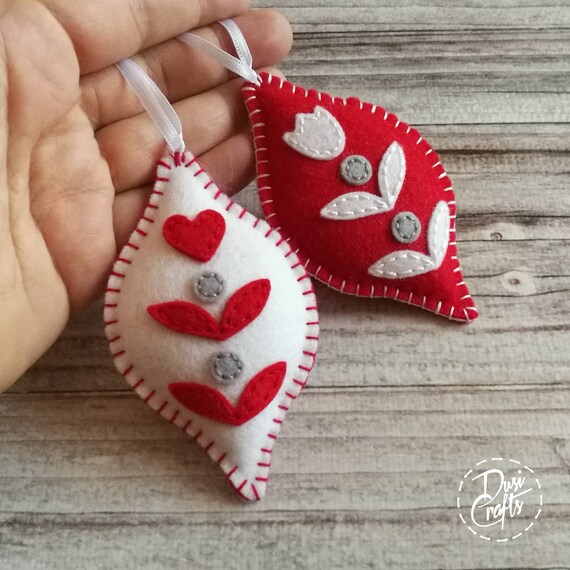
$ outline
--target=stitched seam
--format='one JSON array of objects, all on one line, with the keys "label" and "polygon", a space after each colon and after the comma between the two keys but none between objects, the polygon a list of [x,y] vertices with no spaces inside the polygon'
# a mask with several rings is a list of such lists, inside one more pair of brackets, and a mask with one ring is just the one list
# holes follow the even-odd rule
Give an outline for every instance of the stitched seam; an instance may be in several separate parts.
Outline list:
[{"label": "stitched seam", "polygon": [[[388,189],[387,171],[389,164],[389,160],[386,160],[382,165],[381,171],[382,185],[385,189]],[[396,186],[401,189],[404,180],[405,174],[405,169],[401,169],[399,175],[398,180]],[[395,197],[391,193],[387,195],[387,199],[386,201],[391,210],[393,209],[395,202]],[[390,154],[393,154],[395,152],[394,147],[389,149]]]},{"label": "stitched seam", "polygon": [[[368,162],[364,162],[354,157],[352,157],[343,162],[342,166],[346,177],[356,182],[368,181],[371,177],[372,173]],[[364,166],[364,171],[362,175],[358,176],[352,175],[350,171],[351,167],[354,163],[359,164]]]},{"label": "stitched seam", "polygon": [[422,271],[429,268],[432,269],[435,267],[435,263],[428,257],[422,254],[413,252],[414,253],[397,252],[385,260],[386,261],[379,265],[380,268],[399,259],[413,259],[419,261],[425,258],[426,262],[430,261],[414,269],[398,272],[388,271],[384,271],[381,269],[375,269],[376,272],[384,275],[399,276],[403,276],[414,273],[417,271]]},{"label": "stitched seam", "polygon": [[387,211],[389,205],[380,197],[370,194],[365,194],[357,195],[357,193],[350,193],[354,195],[349,198],[341,196],[337,200],[330,203],[330,207],[338,207],[340,204],[353,201],[361,201],[372,202],[382,205],[374,206],[368,206],[342,212],[329,212],[328,215],[332,215],[338,217],[351,217],[356,214],[379,211]]},{"label": "stitched seam", "polygon": [[[214,299],[222,295],[224,288],[224,283],[222,278],[218,274],[214,272],[209,271],[201,274],[196,283],[195,288],[198,294],[209,300]],[[204,282],[207,279],[214,279],[219,287],[218,286],[218,290],[211,292],[206,286]]]},{"label": "stitched seam", "polygon": [[[304,151],[309,154],[313,154],[319,156],[337,156],[340,148],[343,144],[344,134],[336,123],[332,121],[328,121],[333,127],[339,139],[333,150],[322,151],[315,150],[299,142],[299,138],[303,137],[305,130],[305,124],[307,120],[304,115],[313,115],[309,113],[301,116],[299,123],[293,132],[287,133],[296,147]],[[320,109],[314,114],[318,119],[324,115]],[[263,128],[265,127],[265,123],[259,123],[255,126]],[[266,138],[266,134],[264,134],[254,138]]]},{"label": "stitched seam", "polygon": [[[408,242],[414,238],[420,231],[418,219],[409,214],[404,213],[401,217],[401,218],[397,218],[394,225],[397,232],[400,237]],[[412,234],[405,234],[402,228],[402,218],[404,218],[409,222],[410,222],[414,225],[414,229]]]},{"label": "stitched seam", "polygon": [[[213,368],[214,376],[223,380],[230,380],[235,379],[239,377],[243,371],[243,363],[233,353],[227,352],[222,352],[215,356],[213,364]],[[230,374],[222,374],[219,370],[219,360],[220,356],[226,356],[232,359],[232,360],[236,365],[237,368],[236,371]]]}]

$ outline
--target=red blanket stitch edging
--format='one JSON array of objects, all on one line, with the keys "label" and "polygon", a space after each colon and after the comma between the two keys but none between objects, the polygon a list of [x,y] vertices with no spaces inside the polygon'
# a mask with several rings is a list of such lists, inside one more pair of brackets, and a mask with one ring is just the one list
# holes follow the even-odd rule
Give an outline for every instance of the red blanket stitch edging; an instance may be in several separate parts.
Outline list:
[{"label": "red blanket stitch edging", "polygon": [[221,468],[238,494],[245,500],[260,500],[267,485],[273,445],[278,436],[284,416],[307,382],[308,375],[315,362],[315,356],[319,335],[319,326],[315,294],[309,279],[296,254],[280,236],[274,244],[290,262],[293,271],[298,274],[298,282],[309,286],[302,292],[306,301],[307,321],[306,346],[302,360],[292,381],[293,387],[285,392],[284,398],[277,408],[282,413],[273,420],[274,427],[267,435],[266,442],[259,451],[258,469],[253,480],[243,479],[240,475],[240,467],[227,462],[227,451],[217,449],[216,442],[204,439],[199,417],[185,421],[181,419],[187,411],[168,401],[156,402],[155,393],[137,373],[135,364],[131,363],[126,352],[114,346],[122,340],[117,311],[121,282],[128,267],[124,260],[132,261],[147,233],[149,222],[146,218],[153,221],[159,206],[160,198],[165,192],[172,170],[176,168],[189,168],[195,177],[202,176],[205,180],[205,187],[228,212],[239,208],[238,218],[248,222],[268,239],[277,232],[243,208],[229,198],[220,190],[190,152],[171,154],[158,163],[156,182],[148,205],[141,220],[117,259],[105,296],[104,320],[106,333],[117,368],[131,386],[155,411],[180,428],[196,441]]}]

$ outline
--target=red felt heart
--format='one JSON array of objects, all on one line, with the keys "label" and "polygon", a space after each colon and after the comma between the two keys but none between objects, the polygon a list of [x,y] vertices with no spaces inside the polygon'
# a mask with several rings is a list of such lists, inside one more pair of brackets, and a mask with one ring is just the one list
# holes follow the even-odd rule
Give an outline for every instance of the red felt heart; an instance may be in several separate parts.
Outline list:
[{"label": "red felt heart", "polygon": [[173,397],[185,407],[195,413],[212,420],[237,426],[242,425],[257,415],[271,403],[281,387],[287,370],[286,362],[278,362],[266,368],[257,374],[247,385],[242,393],[236,406],[232,405],[225,396],[218,391],[208,386],[196,383],[186,382],[171,383],[168,388]]},{"label": "red felt heart", "polygon": [[219,323],[214,318],[210,313],[198,305],[185,301],[180,300],[151,305],[147,309],[152,318],[164,326],[177,332],[209,338],[220,341],[226,340],[241,331],[257,318],[266,305],[271,289],[271,285],[269,279],[260,279],[246,284],[233,294],[226,304]]},{"label": "red felt heart", "polygon": [[196,260],[204,262],[209,261],[215,254],[225,234],[225,220],[221,214],[213,210],[206,210],[201,212],[192,220],[182,215],[173,215],[164,222],[163,229],[164,238],[172,247]]},{"label": "red felt heart", "polygon": [[[457,256],[455,232],[455,200],[450,181],[436,153],[419,133],[380,107],[351,98],[346,100],[300,87],[262,72],[260,85],[246,84],[243,92],[254,129],[259,181],[259,194],[268,223],[282,233],[309,273],[332,287],[346,293],[368,297],[389,297],[430,310],[453,319],[467,321],[476,319],[477,313],[462,275]],[[448,245],[442,259],[436,263],[428,234],[431,220],[436,220],[437,206],[443,202],[450,220],[447,226]],[[383,176],[382,163],[393,144],[404,154],[406,168],[400,183],[394,185],[395,174],[389,187],[399,186],[398,193],[388,198]],[[411,212],[422,226],[414,243],[398,241],[393,229],[399,217]],[[354,186],[343,174],[343,163],[362,156],[368,161],[370,175]],[[346,218],[322,215],[329,204],[351,204],[356,200],[361,200]],[[396,266],[395,260],[401,260],[399,271],[382,268]],[[446,228],[440,222],[438,236]],[[433,270],[423,271],[432,264]],[[381,197],[385,207],[378,203]]]}]

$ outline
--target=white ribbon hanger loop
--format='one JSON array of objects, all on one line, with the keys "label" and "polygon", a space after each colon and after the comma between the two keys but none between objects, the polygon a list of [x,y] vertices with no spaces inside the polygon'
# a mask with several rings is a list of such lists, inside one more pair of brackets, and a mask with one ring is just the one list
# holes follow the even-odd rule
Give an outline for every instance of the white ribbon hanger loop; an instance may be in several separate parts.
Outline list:
[{"label": "white ribbon hanger loop", "polygon": [[155,83],[138,64],[128,58],[116,64],[117,67],[140,100],[143,106],[161,133],[172,152],[184,152],[185,145],[183,138],[181,121],[173,107]]},{"label": "white ribbon hanger loop", "polygon": [[195,34],[187,32],[177,36],[179,40],[189,45],[198,49],[218,63],[242,78],[251,83],[258,85],[260,84],[260,80],[259,76],[252,66],[253,62],[252,56],[246,40],[240,29],[234,21],[230,19],[226,19],[219,22],[226,30],[229,34],[238,57],[233,56],[207,40]]}]

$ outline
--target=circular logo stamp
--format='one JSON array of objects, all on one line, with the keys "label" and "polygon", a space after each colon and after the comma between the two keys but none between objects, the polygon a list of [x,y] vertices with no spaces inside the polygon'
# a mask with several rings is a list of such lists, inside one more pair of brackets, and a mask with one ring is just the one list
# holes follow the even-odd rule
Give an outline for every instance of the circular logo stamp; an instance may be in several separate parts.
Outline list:
[{"label": "circular logo stamp", "polygon": [[497,457],[480,461],[464,475],[458,486],[457,505],[460,520],[472,534],[484,540],[502,543],[518,539],[531,529],[541,514],[543,503],[542,487],[538,478],[531,468],[514,459]]}]

